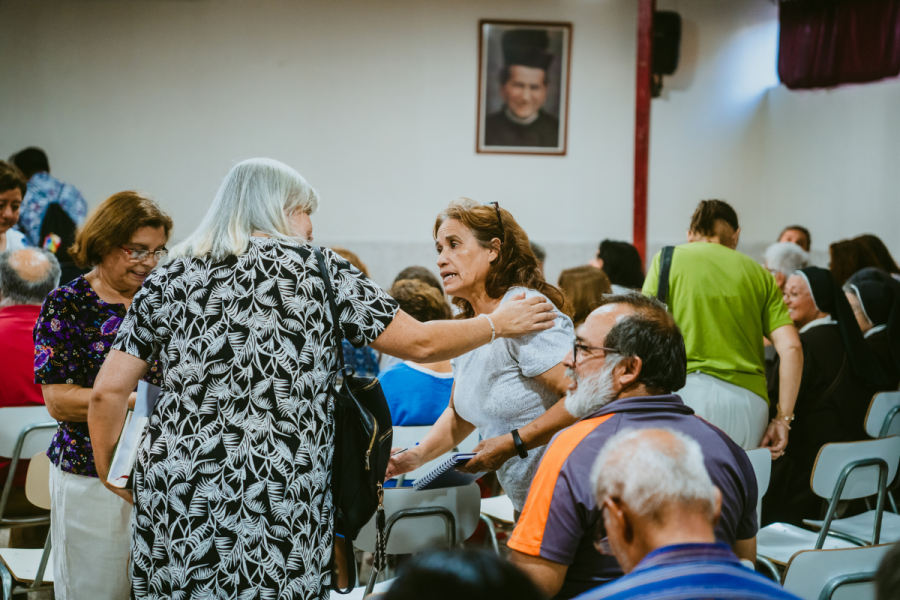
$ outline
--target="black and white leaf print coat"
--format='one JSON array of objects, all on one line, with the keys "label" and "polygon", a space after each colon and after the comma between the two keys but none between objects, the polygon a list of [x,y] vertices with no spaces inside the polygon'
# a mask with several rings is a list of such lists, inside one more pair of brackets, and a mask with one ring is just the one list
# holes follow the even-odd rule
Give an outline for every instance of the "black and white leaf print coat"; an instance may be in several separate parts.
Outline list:
[{"label": "black and white leaf print coat", "polygon": [[[132,554],[133,597],[140,599],[327,599],[333,537],[329,486],[334,436],[331,404],[325,387],[336,368],[331,318],[315,256],[308,246],[255,237],[245,255],[218,261],[181,258],[154,272],[135,297],[116,339],[115,348],[148,361],[158,356],[162,366],[162,390],[140,449],[135,478]],[[355,345],[370,343],[386,328],[397,312],[397,303],[343,259],[327,250],[323,251],[336,292],[343,335]]]}]

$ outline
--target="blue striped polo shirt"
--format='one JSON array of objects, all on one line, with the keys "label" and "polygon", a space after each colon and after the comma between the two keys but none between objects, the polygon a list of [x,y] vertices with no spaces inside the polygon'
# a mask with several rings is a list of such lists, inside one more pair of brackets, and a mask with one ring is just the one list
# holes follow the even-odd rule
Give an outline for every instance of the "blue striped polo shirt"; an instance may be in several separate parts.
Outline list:
[{"label": "blue striped polo shirt", "polygon": [[718,600],[801,600],[761,575],[743,566],[726,544],[711,544],[685,544],[666,546],[650,553],[628,574],[619,579],[578,596],[576,600],[652,600],[656,599],[677,600],[691,600],[699,598]]}]

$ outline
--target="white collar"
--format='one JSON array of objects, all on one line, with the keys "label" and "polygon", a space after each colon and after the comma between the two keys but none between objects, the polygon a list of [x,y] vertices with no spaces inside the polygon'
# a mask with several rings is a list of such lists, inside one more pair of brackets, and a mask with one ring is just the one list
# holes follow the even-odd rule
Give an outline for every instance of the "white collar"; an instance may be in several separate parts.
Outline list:
[{"label": "white collar", "polygon": [[867,338],[877,333],[886,329],[887,325],[886,324],[882,324],[873,327],[864,334],[864,337]]},{"label": "white collar", "polygon": [[814,327],[824,325],[837,324],[837,321],[833,319],[829,314],[828,316],[816,319],[808,323],[799,330],[799,333],[803,333]]},{"label": "white collar", "polygon": [[536,111],[535,113],[528,117],[524,118],[519,117],[513,113],[508,106],[505,111],[505,116],[510,120],[515,123],[523,126],[532,124],[534,122],[539,118],[540,110]]},{"label": "white collar", "polygon": [[403,364],[417,371],[437,378],[444,379],[452,379],[454,375],[453,376],[453,372],[445,373],[437,372],[410,361],[403,361]]}]

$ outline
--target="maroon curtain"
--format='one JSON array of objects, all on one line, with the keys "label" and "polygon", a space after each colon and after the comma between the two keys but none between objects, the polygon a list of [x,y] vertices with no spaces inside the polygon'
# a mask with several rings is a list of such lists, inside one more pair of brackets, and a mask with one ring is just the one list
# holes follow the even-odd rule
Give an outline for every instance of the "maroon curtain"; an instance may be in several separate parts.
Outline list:
[{"label": "maroon curtain", "polygon": [[790,89],[806,89],[831,87],[843,84],[875,81],[900,74],[900,0],[780,0],[780,34],[778,68],[780,80]]}]

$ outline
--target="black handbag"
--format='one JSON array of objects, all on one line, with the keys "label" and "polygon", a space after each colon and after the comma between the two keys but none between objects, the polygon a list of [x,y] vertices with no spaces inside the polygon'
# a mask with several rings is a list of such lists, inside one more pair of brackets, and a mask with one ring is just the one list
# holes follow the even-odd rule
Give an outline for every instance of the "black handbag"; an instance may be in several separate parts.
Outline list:
[{"label": "black handbag", "polygon": [[[377,377],[356,377],[345,365],[342,347],[342,336],[339,314],[328,270],[321,249],[313,247],[323,281],[332,318],[332,326],[338,359],[338,370],[329,383],[329,391],[334,401],[335,450],[333,459],[332,480],[333,511],[335,534],[344,536],[347,558],[345,567],[349,576],[349,587],[342,590],[333,574],[331,588],[343,594],[351,592],[357,579],[353,543],[362,528],[375,516],[376,536],[375,568],[383,570],[385,566],[383,483],[389,461],[392,444],[392,423],[390,410]],[[337,373],[342,373],[343,381],[340,386],[336,385]],[[333,552],[331,564],[334,568],[335,557]]]}]

